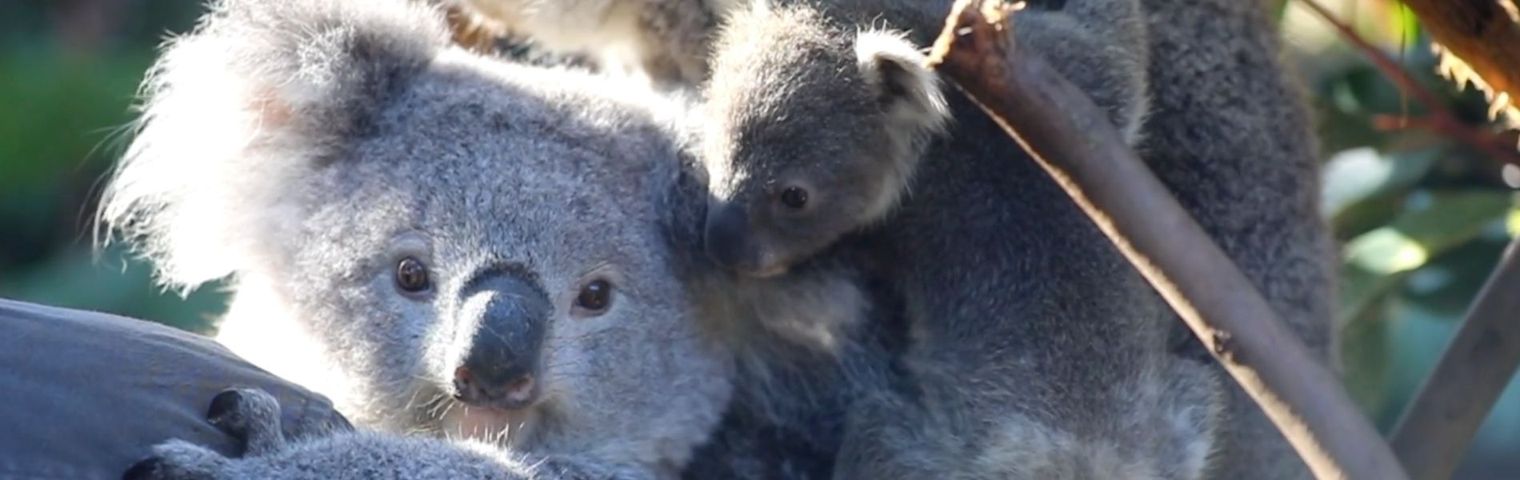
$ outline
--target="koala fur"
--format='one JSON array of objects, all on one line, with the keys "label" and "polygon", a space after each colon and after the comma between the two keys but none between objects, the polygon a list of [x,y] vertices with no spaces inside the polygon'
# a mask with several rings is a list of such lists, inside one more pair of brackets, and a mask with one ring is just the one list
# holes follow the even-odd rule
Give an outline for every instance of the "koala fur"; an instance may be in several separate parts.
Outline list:
[{"label": "koala fur", "polygon": [[536,43],[552,51],[586,53],[598,58],[603,69],[636,69],[658,84],[675,86],[694,84],[703,80],[707,75],[706,61],[710,35],[726,12],[742,0],[445,0],[451,4],[472,13],[490,30],[533,38]]},{"label": "koala fur", "polygon": [[[1317,149],[1306,101],[1280,59],[1281,47],[1267,2],[1256,0],[1139,0],[1149,15],[1151,108],[1137,152],[1193,216],[1254,283],[1280,316],[1321,361],[1335,367],[1333,312],[1335,288],[1333,243],[1319,211],[1320,176]],[[1215,478],[1311,478],[1296,454],[1245,393],[1229,381],[1227,413],[1233,423],[1220,440]],[[1178,321],[1173,334],[1183,344],[1180,353],[1205,363],[1223,374],[1201,343]]]},{"label": "koala fur", "polygon": [[613,478],[613,472],[591,470],[579,476],[562,474],[563,465],[551,458],[532,463],[512,456],[494,446],[474,441],[452,442],[434,438],[397,436],[367,432],[353,432],[296,440],[288,439],[281,431],[280,404],[263,390],[233,389],[222,393],[213,400],[207,419],[210,424],[242,443],[242,457],[229,458],[204,447],[176,439],[154,447],[154,456],[134,464],[121,476],[125,480],[248,480],[277,478],[291,480],[375,479],[379,478],[517,480],[544,478]]},{"label": "koala fur", "polygon": [[[709,114],[700,154],[711,173],[713,194],[719,206],[709,211],[708,248],[722,264],[752,275],[773,276],[825,249],[845,234],[865,228],[885,218],[909,187],[930,139],[943,132],[950,118],[936,76],[924,66],[924,57],[902,34],[868,29],[847,33],[848,24],[831,26],[820,10],[801,6],[751,9],[731,16],[715,48],[714,74],[707,88],[706,106]],[[1021,45],[1040,51],[1057,52],[1055,64],[1107,108],[1127,139],[1136,142],[1147,103],[1143,20],[1135,0],[1093,0],[1067,3],[1062,10],[1026,9],[1014,29]],[[799,208],[786,205],[788,190],[803,192],[806,203]],[[827,119],[838,125],[820,129],[819,122],[780,121],[779,117]]]},{"label": "koala fur", "polygon": [[105,195],[101,219],[156,262],[163,283],[189,289],[220,278],[230,279],[235,295],[218,338],[250,361],[328,395],[355,424],[391,434],[423,433],[488,440],[516,454],[565,458],[635,477],[676,475],[720,419],[731,392],[732,356],[702,333],[661,223],[663,192],[672,179],[680,149],[674,127],[684,106],[628,83],[568,70],[527,67],[485,58],[451,45],[439,11],[398,0],[224,0],[216,2],[196,30],[169,43],[148,79],[137,134]]},{"label": "koala fur", "polygon": [[[906,46],[880,34],[858,33],[860,12],[798,5],[769,10],[730,23],[719,43],[707,96],[703,157],[712,186],[705,241],[713,260],[754,277],[785,281],[791,266],[845,253],[825,251],[844,238],[866,257],[867,276],[885,278],[902,297],[909,330],[901,380],[862,393],[851,404],[835,476],[841,478],[1198,478],[1206,474],[1223,400],[1215,374],[1204,366],[1170,354],[1167,335],[1173,322],[1167,307],[1060,189],[967,99],[928,80]],[[1022,45],[1046,55],[1111,113],[1132,140],[1145,107],[1145,24],[1136,2],[1093,0],[1020,14],[1016,28]],[[807,205],[835,218],[816,220],[809,211],[770,213],[791,182],[804,184],[821,205]],[[891,214],[868,196],[896,194],[860,174],[905,182],[909,192]],[[906,118],[920,121],[899,145],[883,140],[891,125]],[[933,164],[909,176],[892,167],[915,159],[883,158],[893,154],[919,155]],[[887,23],[922,30],[940,25],[910,21],[935,16],[921,12],[904,23],[882,14]],[[937,135],[942,110],[955,120],[946,133]],[[870,161],[873,168],[851,169],[838,165]],[[867,191],[836,193],[837,186]]]}]

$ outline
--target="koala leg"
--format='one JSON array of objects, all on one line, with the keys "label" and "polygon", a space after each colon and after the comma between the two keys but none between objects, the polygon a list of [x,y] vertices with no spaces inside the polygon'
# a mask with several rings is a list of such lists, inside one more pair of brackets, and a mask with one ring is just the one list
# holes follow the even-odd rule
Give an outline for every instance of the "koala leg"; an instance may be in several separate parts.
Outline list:
[{"label": "koala leg", "polygon": [[958,410],[933,399],[940,388],[933,377],[918,377],[912,382],[905,382],[862,395],[850,405],[834,475],[835,479],[886,479],[959,478],[966,470],[965,463],[971,456],[969,441],[957,437],[963,426],[958,422],[965,419]]},{"label": "koala leg", "polygon": [[172,440],[166,443],[153,448],[154,455],[131,466],[123,475],[123,480],[210,480],[218,478],[218,473],[228,469],[229,459],[214,451],[179,440]]},{"label": "koala leg", "polygon": [[701,0],[651,1],[640,14],[639,21],[642,66],[650,77],[661,84],[672,86],[691,86],[699,84],[707,77],[708,50],[710,46],[712,33],[717,27],[719,12],[714,12],[712,6]]},{"label": "koala leg", "polygon": [[262,390],[252,389],[230,389],[222,392],[213,398],[207,414],[207,420],[214,426],[243,443],[245,455],[261,455],[280,450],[286,446],[286,440],[281,429],[280,416],[280,405],[275,398]]},{"label": "koala leg", "polygon": [[[286,447],[286,440],[281,429],[279,403],[273,396],[259,389],[228,389],[214,397],[207,412],[207,422],[244,444],[243,455],[258,456],[275,452]],[[214,451],[182,441],[174,440],[153,448],[154,456],[132,465],[122,478],[130,480],[194,480],[218,478],[218,473],[228,470],[229,459]]]}]

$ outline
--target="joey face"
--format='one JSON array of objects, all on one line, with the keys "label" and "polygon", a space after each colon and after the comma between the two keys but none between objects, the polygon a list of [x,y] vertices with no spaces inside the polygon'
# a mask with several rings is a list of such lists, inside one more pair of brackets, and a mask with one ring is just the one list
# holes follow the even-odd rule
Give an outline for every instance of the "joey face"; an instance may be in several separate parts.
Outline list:
[{"label": "joey face", "polygon": [[[865,158],[819,159],[765,162],[761,165],[778,171],[750,170],[746,179],[740,180],[729,196],[714,196],[710,199],[704,232],[704,246],[709,257],[718,264],[742,274],[757,277],[768,277],[783,274],[791,267],[817,254],[834,243],[843,235],[867,226],[873,218],[872,212],[891,187],[884,172],[872,171],[877,165],[875,159]],[[763,148],[755,148],[754,154],[764,155]]]},{"label": "joey face", "polygon": [[705,122],[700,156],[709,176],[712,197],[705,232],[705,248],[713,261],[744,274],[763,277],[777,275],[827,248],[848,232],[864,228],[886,216],[905,191],[929,136],[938,132],[947,115],[933,74],[922,66],[922,55],[900,35],[842,25],[807,7],[794,6],[746,11],[731,19],[716,51],[704,109]]}]

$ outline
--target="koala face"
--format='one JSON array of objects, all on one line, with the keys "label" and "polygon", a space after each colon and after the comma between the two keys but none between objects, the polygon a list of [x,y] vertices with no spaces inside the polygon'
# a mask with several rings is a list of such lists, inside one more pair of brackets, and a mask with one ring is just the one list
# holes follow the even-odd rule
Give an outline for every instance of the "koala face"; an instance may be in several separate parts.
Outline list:
[{"label": "koala face", "polygon": [[[304,222],[269,242],[279,245],[269,277],[284,279],[281,288],[335,357],[374,392],[366,397],[391,400],[374,406],[379,410],[441,416],[440,428],[477,436],[512,429],[509,441],[530,441],[540,428],[604,403],[645,395],[656,369],[680,370],[680,358],[697,352],[656,352],[693,335],[668,253],[662,251],[653,209],[637,182],[649,173],[627,170],[652,157],[674,162],[671,151],[595,138],[596,131],[560,117],[583,114],[516,99],[451,72],[414,79],[415,89],[399,94],[373,124],[373,135],[359,141],[341,158],[330,159],[302,176]],[[547,137],[545,128],[557,128],[565,137]]]},{"label": "koala face", "polygon": [[749,275],[764,277],[777,275],[834,243],[841,236],[886,216],[907,185],[927,136],[941,129],[947,114],[934,77],[922,64],[922,56],[902,37],[884,32],[856,32],[834,26],[811,9],[755,9],[732,19],[720,37],[705,109],[706,122],[701,153],[710,178],[712,195],[705,231],[706,250],[715,262]]},{"label": "koala face", "polygon": [[157,261],[165,280],[187,286],[230,274],[240,290],[265,292],[319,345],[328,364],[345,376],[348,415],[363,423],[392,430],[498,438],[514,448],[585,454],[674,470],[716,422],[729,394],[727,359],[700,334],[660,220],[662,195],[679,170],[671,117],[680,110],[645,90],[585,74],[498,63],[449,46],[437,13],[400,2],[301,0],[282,2],[231,0],[218,4],[200,30],[171,44],[158,65],[138,134],[107,195],[103,218]]}]

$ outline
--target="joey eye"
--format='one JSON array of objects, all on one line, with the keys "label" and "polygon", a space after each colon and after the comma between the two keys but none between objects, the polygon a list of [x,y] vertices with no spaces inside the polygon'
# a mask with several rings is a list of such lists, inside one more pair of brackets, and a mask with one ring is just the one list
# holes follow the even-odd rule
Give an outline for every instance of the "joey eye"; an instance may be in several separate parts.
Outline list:
[{"label": "joey eye", "polygon": [[581,289],[575,300],[575,307],[589,314],[598,315],[605,312],[611,303],[612,285],[606,280],[598,279],[587,283]]},{"label": "joey eye", "polygon": [[800,187],[787,187],[782,193],[780,197],[782,204],[791,209],[796,210],[801,210],[807,205],[809,195],[807,191]]},{"label": "joey eye", "polygon": [[427,266],[415,257],[407,257],[400,260],[396,266],[395,273],[395,281],[398,288],[405,292],[412,293],[417,293],[427,290],[431,285]]}]

